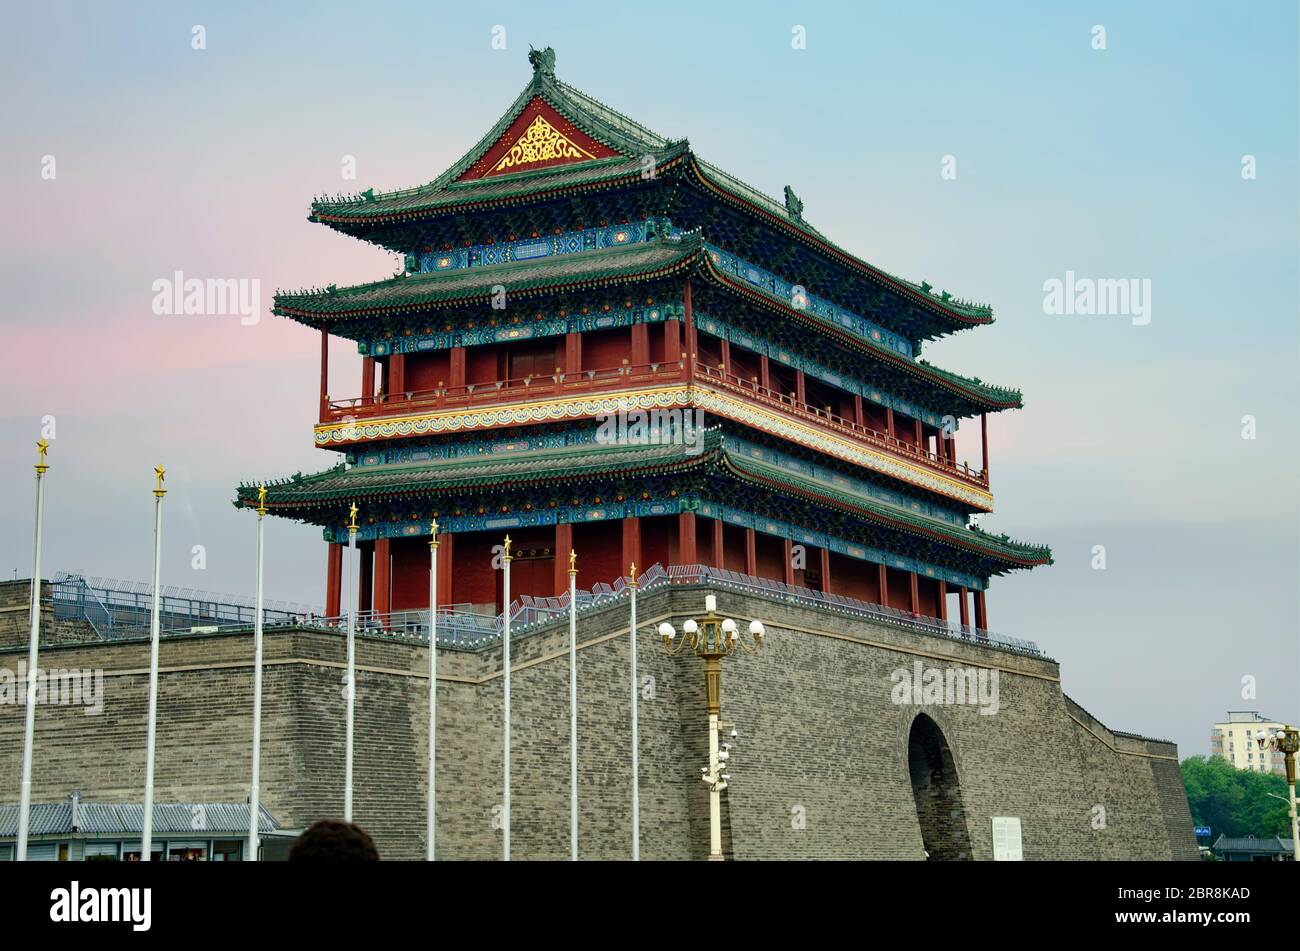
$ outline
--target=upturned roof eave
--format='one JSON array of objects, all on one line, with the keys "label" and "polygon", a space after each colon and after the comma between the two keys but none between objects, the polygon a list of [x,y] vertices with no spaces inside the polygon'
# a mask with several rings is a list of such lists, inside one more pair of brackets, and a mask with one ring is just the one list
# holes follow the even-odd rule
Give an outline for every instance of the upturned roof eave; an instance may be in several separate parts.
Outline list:
[{"label": "upturned roof eave", "polygon": [[[536,74],[492,127],[455,163],[426,185],[366,197],[362,196],[338,201],[313,200],[309,219],[334,227],[355,223],[377,224],[389,215],[395,220],[462,213],[466,205],[481,200],[474,190],[535,177],[545,187],[547,174],[574,170],[571,165],[519,172],[461,184],[458,180],[477,159],[500,139],[534,98],[541,98],[594,139],[639,162],[641,155],[653,154],[663,162],[684,155],[688,147],[685,139],[671,140],[656,134],[565,83],[540,73]],[[424,193],[434,197],[443,195],[463,188],[463,201],[394,210],[386,213],[383,203]],[[517,197],[485,201],[487,205],[535,198],[535,193],[525,193]],[[602,111],[618,118],[617,125],[592,112],[593,103]],[[639,166],[634,172],[616,178],[641,179]],[[344,210],[360,213],[356,214],[338,214]]]},{"label": "upturned roof eave", "polygon": [[[683,452],[629,466],[620,465],[628,450],[606,450],[610,457],[579,468],[543,467],[504,476],[492,485],[499,487],[527,487],[569,480],[576,474],[593,479],[612,472],[622,475],[642,475],[712,469],[776,492],[790,494],[899,531],[932,540],[1006,565],[1008,569],[1029,568],[1052,563],[1050,550],[968,529],[964,534],[936,520],[902,514],[811,483],[783,471],[778,479],[750,461],[727,450],[722,436],[709,431],[704,451],[693,456]],[[279,500],[280,490],[331,481],[354,472],[341,465],[317,474],[267,484],[267,508],[271,513],[304,519],[311,510],[335,509],[346,501],[390,501],[444,494],[465,488],[466,484],[482,484],[482,476],[456,476],[452,465],[450,477],[431,477],[426,481],[398,487],[382,482],[383,471],[374,473],[375,485],[322,490],[320,495]],[[238,507],[256,507],[257,485],[245,484],[239,486],[234,504]],[[549,453],[545,460],[550,463],[578,453]],[[482,467],[484,460],[472,460],[462,468]]]},{"label": "upturned roof eave", "polygon": [[[455,474],[456,465],[450,466],[451,474],[432,475],[426,480],[398,486],[382,480],[393,471],[362,472],[363,477],[373,477],[373,485],[327,487],[330,482],[357,473],[340,464],[318,473],[265,483],[267,512],[300,518],[311,509],[332,509],[345,502],[387,501],[445,493],[485,484],[481,475],[469,476]],[[495,487],[523,487],[566,481],[579,474],[583,477],[596,478],[612,474],[641,476],[691,470],[712,465],[720,452],[721,440],[717,434],[706,434],[705,450],[695,455],[683,452],[628,464],[625,457],[638,447],[614,448],[607,450],[611,457],[582,465],[538,465],[489,483]],[[238,486],[233,504],[238,508],[256,508],[258,484],[244,483]],[[315,493],[285,498],[283,489],[309,490],[314,483],[323,485]],[[577,457],[580,453],[561,453],[548,454],[545,462],[561,462],[566,455]],[[478,458],[458,467],[464,469],[484,467],[485,461]],[[500,459],[501,464],[520,461],[516,459]]]},{"label": "upturned roof eave", "polygon": [[[476,287],[440,298],[436,296],[438,281],[464,278],[464,269],[421,275],[397,277],[378,282],[307,294],[277,294],[272,305],[272,314],[289,318],[317,329],[328,327],[339,321],[410,313],[414,314],[489,301],[492,295],[491,287],[500,284],[516,299],[535,299],[577,288],[616,286],[671,277],[695,269],[703,258],[703,244],[695,236],[657,246],[677,245],[678,253],[665,255],[665,261],[651,266],[618,270],[618,257],[631,252],[643,252],[651,245],[647,243],[580,253],[610,266],[584,274],[562,275],[549,282],[530,284],[527,278],[519,281],[516,276],[552,263],[555,259],[481,268],[478,275],[492,281],[487,290]],[[340,297],[405,286],[412,288],[411,298],[388,303],[367,305],[344,309],[306,306],[314,302],[338,301]],[[579,255],[569,255],[566,264]],[[509,282],[516,277],[514,288]]]},{"label": "upturned roof eave", "polygon": [[956,395],[960,396],[991,412],[1023,408],[1022,394],[1015,390],[1005,390],[1006,396],[999,395],[985,384],[966,380],[958,374],[912,360],[870,340],[823,321],[807,311],[794,308],[783,300],[737,282],[715,267],[709,257],[705,254],[702,271],[716,286],[749,300],[758,302],[774,312],[823,333],[856,350],[870,355]]},{"label": "upturned roof eave", "polygon": [[988,536],[989,542],[960,536],[951,528],[936,522],[931,526],[922,523],[920,518],[905,518],[879,507],[860,504],[845,494],[837,494],[809,484],[782,471],[779,478],[761,473],[746,458],[726,453],[722,464],[737,477],[751,481],[770,490],[786,492],[905,533],[927,538],[1004,563],[1010,568],[1031,568],[1053,563],[1050,550],[1036,546]]},{"label": "upturned roof eave", "polygon": [[[786,212],[776,210],[774,200],[691,152],[689,166],[699,182],[715,191],[721,191],[742,204],[746,210],[800,241],[876,283],[902,296],[911,303],[918,305],[935,317],[949,322],[954,330],[992,324],[994,319],[991,309],[986,307],[955,307],[944,301],[848,252],[802,220],[794,218]],[[763,199],[761,203],[754,196]]]},{"label": "upturned roof eave", "polygon": [[[655,155],[657,166],[685,157],[699,182],[731,197],[749,212],[869,280],[896,293],[955,330],[992,323],[994,319],[990,308],[954,305],[876,267],[835,244],[810,225],[781,208],[779,203],[695,154],[685,138],[673,140],[657,134],[570,85],[537,72],[495,124],[460,159],[426,186],[340,201],[312,201],[310,219],[344,231],[405,220],[459,214],[474,205],[514,204],[539,198],[536,192],[484,199],[474,191],[483,178],[464,186],[463,200],[387,210],[383,204],[422,193],[445,198],[476,159],[503,135],[533,99],[540,97],[593,138],[628,156]],[[543,194],[551,168],[492,178],[492,184],[535,177]],[[642,180],[639,168],[603,182],[573,185],[569,188],[608,186]]]}]

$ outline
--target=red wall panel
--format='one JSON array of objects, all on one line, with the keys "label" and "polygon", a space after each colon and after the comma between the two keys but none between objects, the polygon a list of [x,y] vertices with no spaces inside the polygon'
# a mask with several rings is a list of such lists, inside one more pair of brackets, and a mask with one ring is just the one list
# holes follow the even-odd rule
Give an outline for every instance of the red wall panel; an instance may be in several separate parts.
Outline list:
[{"label": "red wall panel", "polygon": [[625,327],[587,333],[583,335],[582,348],[582,368],[596,370],[620,367],[625,359],[631,363],[631,327]]},{"label": "red wall panel", "polygon": [[494,382],[504,378],[501,365],[502,361],[500,349],[494,345],[475,347],[467,349],[466,383],[473,383]]},{"label": "red wall panel", "polygon": [[759,532],[756,539],[757,571],[759,577],[779,581],[784,581],[785,556],[784,551],[784,540],[775,536],[769,535]]},{"label": "red wall panel", "polygon": [[[428,609],[429,559],[429,548],[427,538],[393,539],[391,546],[391,581],[392,599],[391,610],[397,611],[402,610]],[[440,570],[446,570],[446,566],[440,565]]]},{"label": "red wall panel", "polygon": [[724,551],[725,569],[744,573],[746,568],[746,552],[745,529],[736,525],[724,524]]},{"label": "red wall panel", "polygon": [[887,583],[889,598],[889,606],[906,611],[911,611],[911,588],[910,573],[901,569],[887,568]]},{"label": "red wall panel", "polygon": [[622,553],[622,530],[621,521],[575,523],[573,527],[574,535],[573,547],[578,556],[578,587],[589,591],[596,583],[611,584],[621,572],[619,565]]},{"label": "red wall panel", "polygon": [[643,563],[638,565],[638,574],[657,562],[665,567],[675,563],[672,559],[676,556],[678,524],[677,515],[641,518],[641,542]]},{"label": "red wall panel", "polygon": [[918,614],[929,617],[938,617],[938,583],[936,579],[920,576],[918,580],[919,608]]},{"label": "red wall panel", "polygon": [[454,548],[454,569],[452,593],[452,603],[484,604],[497,602],[499,572],[492,568],[492,546],[502,544],[505,532],[476,532],[471,533],[457,533]]},{"label": "red wall panel", "polygon": [[448,351],[430,353],[408,354],[406,359],[405,374],[405,387],[407,391],[416,392],[432,390],[442,385],[448,385],[450,381],[450,355]]},{"label": "red wall panel", "polygon": [[831,592],[873,603],[879,603],[878,566],[874,563],[867,562],[832,552],[830,558]]}]

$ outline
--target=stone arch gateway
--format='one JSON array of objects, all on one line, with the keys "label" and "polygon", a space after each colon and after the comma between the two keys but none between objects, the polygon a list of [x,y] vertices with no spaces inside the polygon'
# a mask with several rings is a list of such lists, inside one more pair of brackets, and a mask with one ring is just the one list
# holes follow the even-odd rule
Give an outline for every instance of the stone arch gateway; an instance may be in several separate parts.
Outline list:
[{"label": "stone arch gateway", "polygon": [[924,714],[918,714],[909,729],[907,765],[926,857],[932,861],[971,860],[972,854],[966,815],[958,776],[951,750],[942,732],[934,720]]}]

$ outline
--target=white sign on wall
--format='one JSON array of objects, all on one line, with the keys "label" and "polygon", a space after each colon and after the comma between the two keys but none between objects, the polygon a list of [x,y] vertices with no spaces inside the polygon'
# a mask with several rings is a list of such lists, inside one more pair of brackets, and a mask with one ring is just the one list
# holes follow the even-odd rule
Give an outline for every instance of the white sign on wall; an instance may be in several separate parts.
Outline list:
[{"label": "white sign on wall", "polygon": [[993,845],[993,860],[998,861],[1023,861],[1021,820],[1017,817],[996,817],[991,817]]}]

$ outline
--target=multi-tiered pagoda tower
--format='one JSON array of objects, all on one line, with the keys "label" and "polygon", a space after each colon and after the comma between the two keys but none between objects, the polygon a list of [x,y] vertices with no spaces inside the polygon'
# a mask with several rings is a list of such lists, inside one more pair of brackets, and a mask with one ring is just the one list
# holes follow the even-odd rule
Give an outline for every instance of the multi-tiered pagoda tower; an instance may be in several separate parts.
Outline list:
[{"label": "multi-tiered pagoda tower", "polygon": [[[428,608],[427,543],[431,517],[444,531],[438,601],[488,613],[500,610],[499,572],[492,570],[493,549],[508,532],[514,541],[513,594],[549,596],[568,589],[566,553],[576,548],[586,585],[626,574],[631,564],[705,564],[988,628],[985,594],[992,575],[1050,562],[1050,551],[969,528],[971,514],[990,511],[987,414],[1021,406],[1021,394],[942,370],[919,358],[922,342],[993,321],[990,310],[884,273],[832,243],[803,219],[801,203],[788,187],[783,204],[757,192],[694,154],[686,139],[665,139],[555,78],[553,51],[532,51],[533,80],[479,143],[431,184],[409,190],[314,202],[310,219],[404,255],[404,272],[374,284],[277,295],[273,310],[321,332],[321,388],[315,444],[345,457],[329,471],[267,485],[270,512],[323,526],[328,546],[327,612],[338,615],[348,507],[360,506],[360,605],[380,613]],[[328,337],[354,340],[363,359],[359,393],[327,394]],[[979,466],[959,462],[947,431],[978,418],[983,439]],[[255,504],[255,486],[239,489],[239,504]]]}]

